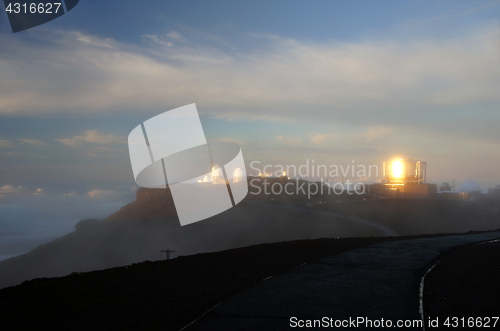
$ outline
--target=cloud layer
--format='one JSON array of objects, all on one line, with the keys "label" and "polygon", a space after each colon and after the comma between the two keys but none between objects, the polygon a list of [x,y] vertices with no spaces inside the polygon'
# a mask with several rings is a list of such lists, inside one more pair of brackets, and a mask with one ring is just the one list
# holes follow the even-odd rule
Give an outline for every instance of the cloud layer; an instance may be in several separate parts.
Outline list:
[{"label": "cloud layer", "polygon": [[0,218],[0,257],[24,253],[42,243],[73,231],[76,223],[80,220],[90,218],[103,218],[117,211],[121,207],[135,198],[135,187],[128,191],[92,190],[82,194],[75,192],[61,192],[39,188],[31,189],[24,187],[15,187],[11,185],[5,185],[0,188],[0,207],[2,211]]},{"label": "cloud layer", "polygon": [[407,125],[425,115],[435,118],[435,111],[463,116],[472,109],[486,117],[499,104],[500,74],[500,30],[493,26],[471,35],[449,41],[405,42],[386,41],[355,43],[308,44],[295,40],[271,36],[257,36],[267,41],[267,47],[250,53],[225,53],[219,50],[194,46],[185,47],[184,38],[175,31],[163,36],[151,35],[143,37],[149,48],[140,48],[76,32],[58,32],[43,36],[33,35],[36,40],[22,41],[6,36],[0,37],[13,46],[0,52],[0,112],[18,114],[52,112],[86,112],[162,109],[195,101],[216,115],[247,119],[329,121],[364,122],[387,122]]},{"label": "cloud layer", "polygon": [[118,137],[112,134],[102,134],[95,130],[90,130],[85,132],[85,134],[81,136],[75,136],[71,138],[66,138],[54,139],[68,146],[77,146],[81,145],[86,142],[91,143],[103,145],[110,145],[120,143],[126,143],[126,139],[123,137]]},{"label": "cloud layer", "polygon": [[[344,153],[347,161],[362,154],[368,157],[378,156],[377,162],[390,153],[404,153],[408,157],[424,158],[438,166],[433,170],[441,178],[450,172],[449,164],[461,164],[451,176],[470,178],[481,170],[482,181],[499,179],[494,163],[500,156],[500,130],[496,127],[500,117],[500,30],[497,25],[485,25],[466,35],[445,40],[375,40],[360,42],[311,43],[272,35],[245,35],[258,41],[258,46],[246,52],[221,50],[191,43],[188,37],[174,31],[161,35],[144,35],[141,47],[74,31],[27,35],[25,39],[2,35],[1,42],[12,46],[0,50],[0,114],[11,116],[41,115],[62,116],[98,116],[102,113],[115,114],[145,112],[144,118],[175,107],[196,102],[201,113],[213,117],[286,123],[289,129],[255,141],[252,148],[261,150],[260,142],[287,150],[271,156],[286,158],[291,153],[304,160],[306,148],[332,148],[336,154]],[[109,145],[123,143],[124,138],[88,129],[82,134],[55,139],[87,157],[110,156]],[[8,155],[15,144],[11,140],[2,139],[0,145]],[[40,141],[23,139],[23,143],[41,147]],[[262,129],[256,124],[250,129],[262,135]],[[119,151],[123,159],[125,154],[123,144]]]}]

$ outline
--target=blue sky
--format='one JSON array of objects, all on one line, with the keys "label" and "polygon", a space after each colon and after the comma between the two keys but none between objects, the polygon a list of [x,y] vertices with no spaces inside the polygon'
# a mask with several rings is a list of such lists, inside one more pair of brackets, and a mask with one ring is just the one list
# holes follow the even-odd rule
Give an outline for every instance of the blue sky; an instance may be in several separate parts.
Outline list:
[{"label": "blue sky", "polygon": [[[379,164],[395,156],[428,161],[428,177],[432,182],[476,180],[484,190],[499,184],[500,140],[500,95],[500,1],[110,1],[82,0],[71,12],[49,23],[15,34],[10,31],[5,12],[0,15],[0,205],[9,207],[9,216],[3,216],[2,222],[13,222],[20,217],[15,208],[36,208],[49,198],[51,204],[71,198],[94,207],[95,212],[57,214],[57,218],[75,221],[84,217],[103,217],[119,205],[133,199],[134,185],[126,143],[127,134],[140,122],[175,107],[196,103],[208,138],[212,140],[230,140],[241,144],[247,163],[257,159],[264,164],[304,164],[308,158],[322,164]],[[47,210],[45,220],[52,216]]]}]

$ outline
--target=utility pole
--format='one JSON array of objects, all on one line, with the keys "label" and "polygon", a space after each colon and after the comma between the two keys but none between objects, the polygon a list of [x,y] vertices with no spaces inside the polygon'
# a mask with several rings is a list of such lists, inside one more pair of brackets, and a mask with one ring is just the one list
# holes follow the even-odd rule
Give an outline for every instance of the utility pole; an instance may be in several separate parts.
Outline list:
[{"label": "utility pole", "polygon": [[161,249],[160,254],[165,253],[166,255],[166,259],[169,260],[171,259],[171,253],[174,253],[175,251],[167,249],[168,250],[162,250]]}]

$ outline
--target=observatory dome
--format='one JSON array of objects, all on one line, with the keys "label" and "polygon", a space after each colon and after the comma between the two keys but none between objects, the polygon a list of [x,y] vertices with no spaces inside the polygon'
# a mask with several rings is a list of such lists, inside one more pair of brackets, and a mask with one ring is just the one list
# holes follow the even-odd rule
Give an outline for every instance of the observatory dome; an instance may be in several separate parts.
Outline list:
[{"label": "observatory dome", "polygon": [[212,169],[212,176],[215,177],[221,177],[223,176],[222,171],[222,170],[218,164],[215,164]]},{"label": "observatory dome", "polygon": [[463,182],[460,187],[460,191],[463,192],[481,191],[481,189],[477,182],[473,180],[468,180],[464,182]]},{"label": "observatory dome", "polygon": [[241,169],[242,168],[236,168],[233,174],[233,183],[237,183],[243,181],[243,173]]}]

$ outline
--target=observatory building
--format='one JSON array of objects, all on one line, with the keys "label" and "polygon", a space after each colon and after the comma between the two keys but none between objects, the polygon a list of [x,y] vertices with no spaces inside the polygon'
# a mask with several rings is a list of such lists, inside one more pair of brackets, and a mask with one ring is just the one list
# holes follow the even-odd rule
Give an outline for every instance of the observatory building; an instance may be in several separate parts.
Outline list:
[{"label": "observatory building", "polygon": [[225,180],[221,167],[217,164],[215,164],[212,169],[212,183],[215,184],[226,184]]},{"label": "observatory building", "polygon": [[[223,172],[221,167],[216,163],[212,168],[211,175],[204,176],[204,178],[197,181],[199,183],[208,184],[206,183],[217,184],[222,184],[227,185],[226,179]],[[228,179],[228,183],[237,183],[244,182],[246,176],[244,172],[243,172],[241,168],[236,168],[232,174]]]},{"label": "observatory building", "polygon": [[383,163],[383,180],[381,184],[373,184],[370,189],[371,193],[375,194],[413,198],[435,198],[437,194],[437,185],[426,183],[426,162],[409,159],[398,159],[392,161]]},{"label": "observatory building", "polygon": [[[471,180],[467,180],[460,185],[459,191],[445,190],[441,190],[438,194],[438,198],[444,200],[455,200],[470,201],[474,201],[478,199],[481,199],[482,195],[481,193],[481,189],[477,182]],[[442,188],[444,185],[448,183],[443,183]]]}]

